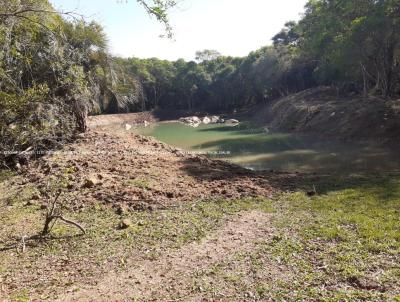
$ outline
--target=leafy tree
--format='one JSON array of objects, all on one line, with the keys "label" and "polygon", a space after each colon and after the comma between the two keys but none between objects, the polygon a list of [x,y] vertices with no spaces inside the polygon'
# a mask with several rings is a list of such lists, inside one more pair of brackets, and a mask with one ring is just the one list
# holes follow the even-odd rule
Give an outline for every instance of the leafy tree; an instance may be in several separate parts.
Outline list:
[{"label": "leafy tree", "polygon": [[202,51],[197,51],[195,57],[196,61],[202,63],[200,62],[216,60],[217,58],[221,57],[221,55],[218,51],[214,50],[204,50]]},{"label": "leafy tree", "polygon": [[297,31],[297,23],[293,21],[291,21],[286,23],[284,28],[276,35],[272,38],[272,42],[273,41],[275,46],[283,45],[286,46],[297,46],[300,36],[298,32]]},{"label": "leafy tree", "polygon": [[385,1],[363,0],[349,1],[332,0],[328,1],[311,1],[307,4],[305,16],[299,23],[297,31],[301,33],[299,41],[299,48],[304,59],[317,61],[316,76],[321,83],[335,85],[345,89],[351,87],[352,90],[359,91],[363,90],[365,95],[374,86],[375,91],[386,97],[393,95],[396,81],[394,77],[398,56],[395,50],[399,48],[398,14],[394,13],[398,10],[398,1]]},{"label": "leafy tree", "polygon": [[[87,23],[78,14],[71,12],[56,12],[47,0],[0,0],[0,161],[0,165],[11,165],[21,160],[30,151],[44,150],[55,147],[72,138],[76,131],[82,132],[86,131],[86,114],[96,104],[101,112],[105,107],[102,100],[110,98],[127,103],[130,98],[136,99],[138,93],[131,90],[140,90],[135,77],[128,77],[124,68],[115,64],[107,52],[107,40],[101,26],[94,22]],[[138,1],[149,13],[165,24],[168,35],[172,34],[168,21],[167,10],[176,4],[172,0],[155,0],[150,3],[146,1]],[[124,92],[128,82],[131,88]],[[73,17],[67,20],[65,16]]]}]

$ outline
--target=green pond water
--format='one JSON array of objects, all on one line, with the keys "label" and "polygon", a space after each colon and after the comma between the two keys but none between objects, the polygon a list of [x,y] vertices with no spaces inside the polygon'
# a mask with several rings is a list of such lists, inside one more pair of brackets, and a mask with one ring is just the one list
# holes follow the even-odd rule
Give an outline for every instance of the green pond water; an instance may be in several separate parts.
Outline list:
[{"label": "green pond water", "polygon": [[309,136],[302,136],[293,134],[273,133],[267,133],[264,129],[248,123],[243,123],[234,127],[221,124],[213,125],[203,125],[195,128],[179,123],[159,123],[146,128],[135,129],[134,132],[147,136],[151,136],[161,141],[188,151],[205,154],[213,158],[227,160],[253,170],[272,170],[294,172],[308,172],[341,173],[373,171],[387,171],[400,170],[400,153],[387,150],[374,146],[342,143],[319,139]]}]

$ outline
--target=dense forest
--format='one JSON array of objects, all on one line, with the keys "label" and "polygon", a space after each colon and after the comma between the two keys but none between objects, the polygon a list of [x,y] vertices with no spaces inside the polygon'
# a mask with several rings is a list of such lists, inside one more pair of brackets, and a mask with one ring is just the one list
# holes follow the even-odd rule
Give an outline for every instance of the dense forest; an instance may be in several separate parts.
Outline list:
[{"label": "dense forest", "polygon": [[[181,59],[174,62],[156,59],[118,58],[111,56],[107,49],[107,38],[101,26],[94,22],[87,22],[76,13],[57,13],[47,0],[0,0],[0,144],[1,160],[4,165],[12,165],[16,153],[53,148],[86,129],[85,119],[88,112],[93,114],[151,110],[156,108],[178,110],[222,112],[265,102],[319,85],[328,85],[336,88],[339,94],[370,94],[393,99],[400,95],[400,4],[398,0],[311,0],[307,3],[303,17],[299,22],[287,22],[284,27],[273,39],[273,45],[264,47],[242,58],[226,57],[213,50],[207,50],[196,52],[196,60],[188,62]],[[137,1],[151,14],[166,25],[167,35],[172,35],[166,12],[168,8],[175,5],[175,1],[155,1],[153,6],[144,1]]]},{"label": "dense forest", "polygon": [[305,8],[304,17],[298,22],[287,22],[282,30],[273,39],[273,45],[264,47],[251,53],[247,57],[241,58],[225,57],[212,50],[201,51],[196,54],[196,62],[185,62],[181,60],[171,62],[154,59],[139,59],[135,58],[117,61],[120,65],[127,67],[127,72],[138,78],[144,88],[146,99],[143,108],[151,109],[156,107],[224,111],[271,100],[312,87],[323,85],[333,86],[342,94],[354,93],[366,95],[371,94],[387,98],[400,96],[400,1],[387,1],[360,0],[354,1],[326,0],[324,1],[309,1]]}]

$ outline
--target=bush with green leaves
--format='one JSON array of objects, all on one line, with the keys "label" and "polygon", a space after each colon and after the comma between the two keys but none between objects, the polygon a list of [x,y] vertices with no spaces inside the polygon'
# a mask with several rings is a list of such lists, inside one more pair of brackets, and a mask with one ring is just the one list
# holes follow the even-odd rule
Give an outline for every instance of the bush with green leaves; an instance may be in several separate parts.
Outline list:
[{"label": "bush with green leaves", "polygon": [[[32,154],[37,154],[53,148],[71,138],[75,130],[81,130],[79,120],[84,114],[84,104],[90,97],[90,80],[92,75],[89,71],[91,54],[105,45],[104,36],[100,28],[93,24],[87,24],[82,21],[68,21],[55,12],[48,1],[42,0],[18,1],[2,1],[0,3],[0,39],[1,43],[0,54],[0,156],[1,164],[10,166],[21,160],[20,156],[23,152],[29,150]],[[92,50],[94,46],[98,46],[96,50]]]},{"label": "bush with green leaves", "polygon": [[[122,69],[117,77],[113,69],[113,60],[107,51],[107,39],[102,27],[97,22],[87,22],[75,12],[65,13],[55,11],[48,0],[0,0],[0,166],[14,165],[21,160],[20,156],[27,150],[41,152],[55,147],[73,137],[75,132],[86,132],[86,115],[89,110],[101,112],[105,109],[101,105],[101,97],[107,94],[114,96],[119,93],[123,102],[128,102],[130,98],[136,100],[139,88],[135,77],[124,76]],[[142,1],[137,0],[149,14],[153,15],[165,25],[168,35],[172,34],[168,19],[167,10],[176,4],[170,0]],[[127,78],[131,87],[126,91]]]}]

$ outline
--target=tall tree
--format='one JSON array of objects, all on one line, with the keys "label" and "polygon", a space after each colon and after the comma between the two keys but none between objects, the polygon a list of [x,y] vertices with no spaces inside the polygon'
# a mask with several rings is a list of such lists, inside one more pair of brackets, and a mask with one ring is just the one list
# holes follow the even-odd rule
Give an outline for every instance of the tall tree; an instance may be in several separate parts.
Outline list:
[{"label": "tall tree", "polygon": [[201,51],[197,51],[195,57],[196,61],[200,63],[206,61],[210,61],[215,60],[220,57],[221,57],[221,55],[218,51],[214,50],[206,50],[208,49]]}]

